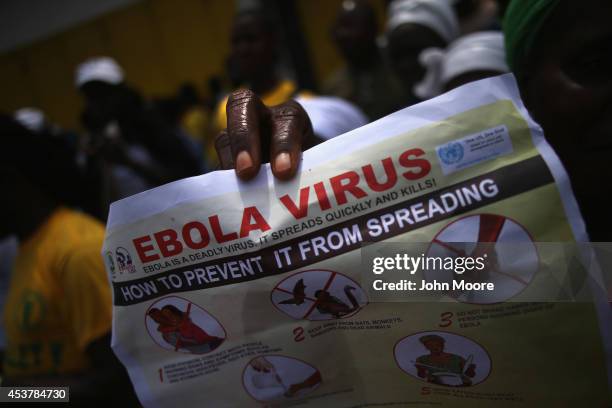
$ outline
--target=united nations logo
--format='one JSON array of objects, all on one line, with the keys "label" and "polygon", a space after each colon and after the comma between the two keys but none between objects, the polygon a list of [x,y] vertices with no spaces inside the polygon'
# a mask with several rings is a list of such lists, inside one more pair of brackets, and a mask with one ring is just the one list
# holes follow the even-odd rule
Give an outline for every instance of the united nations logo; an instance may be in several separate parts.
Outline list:
[{"label": "united nations logo", "polygon": [[118,247],[115,252],[117,262],[119,267],[119,271],[122,272],[127,271],[132,273],[135,272],[135,267],[133,264],[132,259],[130,254],[126,249],[122,247]]},{"label": "united nations logo", "polygon": [[458,163],[462,159],[464,155],[464,151],[463,146],[459,143],[455,142],[451,142],[446,145],[439,148],[438,154],[440,158],[444,164],[449,165]]}]

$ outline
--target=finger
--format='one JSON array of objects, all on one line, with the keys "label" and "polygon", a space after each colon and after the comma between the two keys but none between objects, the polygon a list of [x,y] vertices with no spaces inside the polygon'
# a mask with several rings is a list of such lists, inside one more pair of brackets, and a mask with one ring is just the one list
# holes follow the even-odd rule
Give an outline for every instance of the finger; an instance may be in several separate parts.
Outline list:
[{"label": "finger", "polygon": [[216,136],[215,141],[215,147],[219,161],[220,167],[222,169],[233,169],[235,166],[234,159],[232,155],[230,140],[227,130],[223,130]]},{"label": "finger", "polygon": [[281,105],[271,108],[271,133],[272,137],[270,149],[271,164],[273,174],[278,178],[282,180],[287,180],[293,177],[297,170],[301,158],[302,148],[304,141],[312,137],[312,126],[309,117],[301,105],[294,101],[289,101]]},{"label": "finger", "polygon": [[226,109],[228,124],[227,132],[229,137],[231,151],[237,175],[244,180],[252,179],[258,173],[261,163],[261,124],[266,113],[266,108],[256,95],[251,90],[240,90],[231,94],[228,100]]}]

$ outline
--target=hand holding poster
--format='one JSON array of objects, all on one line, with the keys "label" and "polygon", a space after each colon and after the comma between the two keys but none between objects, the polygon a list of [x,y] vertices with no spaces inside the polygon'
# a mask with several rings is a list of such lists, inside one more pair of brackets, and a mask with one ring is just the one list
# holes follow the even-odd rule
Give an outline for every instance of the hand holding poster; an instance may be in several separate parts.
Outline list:
[{"label": "hand holding poster", "polygon": [[[266,165],[252,183],[241,183],[230,170],[179,181],[112,204],[103,251],[114,290],[113,348],[127,368],[144,406],[174,407],[178,398],[183,406],[257,406],[263,404],[354,407],[368,404],[466,406],[604,405],[609,401],[605,360],[596,308],[593,303],[510,302],[510,298],[542,288],[543,281],[533,265],[553,265],[557,256],[537,252],[536,242],[586,241],[586,234],[564,170],[520,101],[513,77],[508,75],[474,83],[364,126],[305,152],[299,175],[289,182],[275,181]],[[447,302],[373,301],[377,272],[362,263],[371,248],[390,243],[408,246],[427,243],[420,265],[431,257],[446,258],[449,251],[484,263],[488,281],[499,286],[494,296],[475,296],[463,289],[447,294]],[[440,267],[419,271],[422,284],[445,283]],[[519,253],[509,256],[480,243],[496,246],[504,242],[523,245]],[[451,272],[468,266],[455,260]],[[520,272],[512,269],[520,258]]]}]

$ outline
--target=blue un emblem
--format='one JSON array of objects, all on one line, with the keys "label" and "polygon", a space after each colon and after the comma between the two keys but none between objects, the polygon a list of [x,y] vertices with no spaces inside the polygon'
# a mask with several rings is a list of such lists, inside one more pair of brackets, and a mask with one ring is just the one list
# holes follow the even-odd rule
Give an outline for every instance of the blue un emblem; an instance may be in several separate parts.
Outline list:
[{"label": "blue un emblem", "polygon": [[456,142],[452,142],[440,147],[438,151],[438,154],[441,160],[444,164],[449,165],[457,163],[462,159],[464,155],[464,151],[463,147],[460,143]]}]

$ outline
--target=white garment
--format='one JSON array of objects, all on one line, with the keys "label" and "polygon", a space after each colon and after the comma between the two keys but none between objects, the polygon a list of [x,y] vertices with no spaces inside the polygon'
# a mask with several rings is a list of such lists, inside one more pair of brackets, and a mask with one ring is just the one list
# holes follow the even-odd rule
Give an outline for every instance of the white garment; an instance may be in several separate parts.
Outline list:
[{"label": "white garment", "polygon": [[500,74],[509,72],[509,67],[507,66],[506,59],[503,33],[498,31],[484,31],[474,33],[461,37],[449,45],[445,53],[442,66],[441,81],[445,85],[453,79],[460,75],[474,71],[498,71]]},{"label": "white garment", "polygon": [[470,72],[481,71],[496,71],[502,74],[510,71],[506,63],[503,33],[496,31],[484,31],[466,35],[453,42],[444,50],[437,48],[430,48],[423,51],[419,58],[420,63],[426,68],[426,74],[423,80],[414,87],[414,94],[424,100],[439,95],[449,82],[459,76]]},{"label": "white garment", "polygon": [[451,0],[395,0],[390,3],[388,11],[387,33],[391,33],[395,29],[404,24],[411,23],[421,25],[431,29],[439,35],[448,43],[458,37],[460,33],[458,21],[453,8]]},{"label": "white garment", "polygon": [[368,120],[364,113],[357,107],[351,103],[341,98],[328,96],[316,96],[312,97],[299,97],[295,99],[304,109],[310,118],[315,135],[327,140],[367,124]]}]

